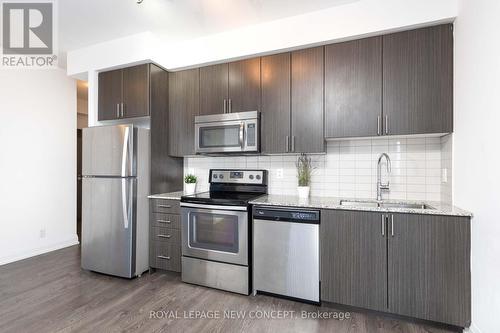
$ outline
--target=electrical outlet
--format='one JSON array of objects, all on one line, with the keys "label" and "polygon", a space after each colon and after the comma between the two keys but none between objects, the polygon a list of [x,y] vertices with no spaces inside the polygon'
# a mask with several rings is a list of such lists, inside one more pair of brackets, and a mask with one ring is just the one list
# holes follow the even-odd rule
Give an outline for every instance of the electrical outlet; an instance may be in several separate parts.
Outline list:
[{"label": "electrical outlet", "polygon": [[40,229],[40,238],[42,239],[46,237],[46,232],[45,228],[41,228],[43,229]]},{"label": "electrical outlet", "polygon": [[443,183],[447,183],[448,182],[447,169],[448,168],[443,168],[442,171],[442,181]]},{"label": "electrical outlet", "polygon": [[281,168],[279,169],[277,169],[276,172],[276,178],[279,179],[283,179],[283,169]]}]

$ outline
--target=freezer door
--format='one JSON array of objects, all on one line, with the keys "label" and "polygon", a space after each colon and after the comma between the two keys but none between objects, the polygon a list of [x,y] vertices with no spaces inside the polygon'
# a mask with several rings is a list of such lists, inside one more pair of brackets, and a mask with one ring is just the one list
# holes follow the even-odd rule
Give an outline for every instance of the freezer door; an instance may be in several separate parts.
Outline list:
[{"label": "freezer door", "polygon": [[136,176],[135,160],[134,155],[134,129],[133,125],[119,125],[115,126],[104,126],[87,128],[83,129],[82,160],[82,174],[89,176],[118,176],[123,177]]},{"label": "freezer door", "polygon": [[111,275],[130,278],[135,274],[135,221],[136,217],[135,208],[136,178],[83,178],[82,213],[82,253],[81,260],[82,268]]}]

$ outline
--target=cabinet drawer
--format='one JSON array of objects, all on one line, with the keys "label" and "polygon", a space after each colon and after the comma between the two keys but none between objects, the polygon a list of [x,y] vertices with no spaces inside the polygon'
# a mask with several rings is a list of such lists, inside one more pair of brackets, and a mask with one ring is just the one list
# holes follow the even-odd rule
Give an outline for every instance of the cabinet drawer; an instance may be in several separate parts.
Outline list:
[{"label": "cabinet drawer", "polygon": [[151,267],[161,269],[172,271],[181,272],[181,248],[180,244],[171,244],[164,242],[154,242],[154,240],[151,244],[151,252],[150,263]]},{"label": "cabinet drawer", "polygon": [[180,201],[176,200],[154,199],[152,201],[152,212],[157,213],[159,213],[180,214]]},{"label": "cabinet drawer", "polygon": [[150,235],[150,239],[153,241],[158,242],[164,242],[174,244],[181,244],[181,234],[179,229],[175,229],[163,227],[153,227],[152,230],[152,235]]},{"label": "cabinet drawer", "polygon": [[181,227],[180,215],[170,214],[157,213],[153,213],[151,216],[151,225],[154,227],[165,227],[175,229],[180,229]]}]

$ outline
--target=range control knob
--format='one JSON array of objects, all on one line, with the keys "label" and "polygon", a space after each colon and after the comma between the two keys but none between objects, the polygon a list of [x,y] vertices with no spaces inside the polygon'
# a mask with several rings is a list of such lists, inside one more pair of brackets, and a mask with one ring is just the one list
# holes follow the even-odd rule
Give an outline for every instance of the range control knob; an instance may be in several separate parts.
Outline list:
[{"label": "range control knob", "polygon": [[213,177],[215,179],[219,178],[218,177],[217,174],[214,174]]},{"label": "range control knob", "polygon": [[252,180],[254,179],[254,176],[253,175],[249,175],[249,179]]},{"label": "range control knob", "polygon": [[224,178],[224,175],[223,174],[219,174],[219,178],[222,179]]},{"label": "range control knob", "polygon": [[260,175],[256,175],[256,179],[259,180],[261,179],[261,176]]}]

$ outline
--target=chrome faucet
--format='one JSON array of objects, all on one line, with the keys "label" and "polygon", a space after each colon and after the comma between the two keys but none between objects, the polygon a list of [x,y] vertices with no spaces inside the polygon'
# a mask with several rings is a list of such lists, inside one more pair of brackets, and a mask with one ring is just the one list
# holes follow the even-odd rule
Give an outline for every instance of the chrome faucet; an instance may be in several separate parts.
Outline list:
[{"label": "chrome faucet", "polygon": [[383,158],[385,157],[386,161],[387,174],[388,176],[391,172],[391,161],[389,157],[386,153],[382,153],[379,157],[377,165],[377,201],[383,200],[382,199],[382,191],[385,190],[389,190],[389,181],[388,179],[386,184],[382,183],[381,178],[381,163]]}]

